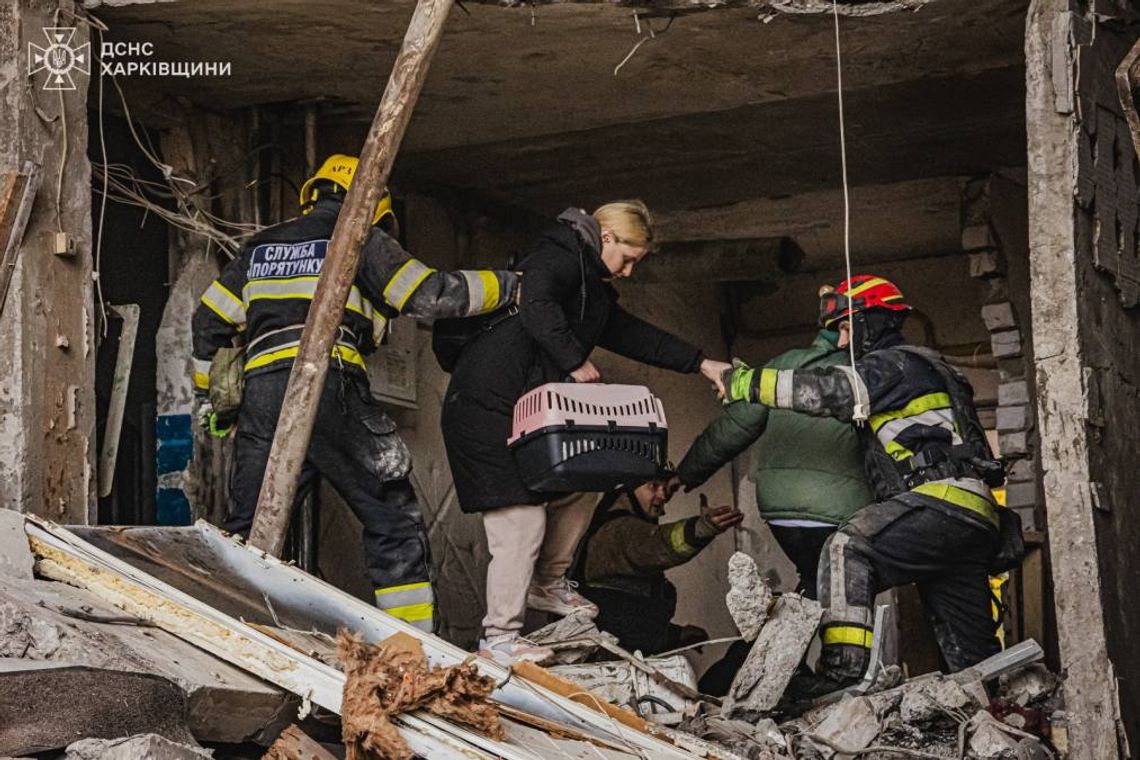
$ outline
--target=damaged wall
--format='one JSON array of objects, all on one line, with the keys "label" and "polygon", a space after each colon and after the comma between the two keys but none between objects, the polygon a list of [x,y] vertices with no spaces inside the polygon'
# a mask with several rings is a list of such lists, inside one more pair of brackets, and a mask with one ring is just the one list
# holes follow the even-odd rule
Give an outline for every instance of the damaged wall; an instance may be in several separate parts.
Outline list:
[{"label": "damaged wall", "polygon": [[[92,289],[91,172],[87,156],[87,76],[74,72],[77,90],[44,91],[45,72],[28,78],[26,51],[30,43],[46,46],[44,27],[78,26],[71,44],[73,50],[88,41],[88,27],[75,21],[73,1],[1,0],[0,5],[0,171],[15,171],[27,161],[39,163],[42,181],[24,237],[0,327],[0,345],[6,347],[0,359],[0,504],[43,515],[59,522],[86,524],[92,517],[95,444],[94,363],[95,320]],[[46,237],[59,229],[69,234],[75,248],[71,255],[58,256],[51,254]]]}]

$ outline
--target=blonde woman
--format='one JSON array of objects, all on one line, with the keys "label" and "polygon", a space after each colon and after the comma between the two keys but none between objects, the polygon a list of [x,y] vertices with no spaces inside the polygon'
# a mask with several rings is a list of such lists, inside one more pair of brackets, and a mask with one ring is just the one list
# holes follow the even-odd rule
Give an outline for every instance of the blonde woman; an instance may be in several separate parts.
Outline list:
[{"label": "blonde woman", "polygon": [[558,498],[530,491],[523,483],[507,445],[515,400],[540,384],[573,378],[577,383],[601,382],[602,375],[589,356],[597,345],[643,363],[684,373],[700,372],[716,386],[728,365],[706,359],[699,349],[623,310],[611,280],[632,276],[637,265],[653,248],[653,224],[648,208],[638,200],[606,204],[591,214],[576,208],[567,209],[541,237],[517,268],[523,273],[518,316],[501,322],[465,346],[452,375],[442,411],[442,428],[459,503],[464,513],[482,512],[491,556],[486,585],[486,613],[481,653],[503,662],[542,659],[551,652],[520,637],[526,607],[564,615],[574,612],[597,613],[597,608],[580,595],[565,577],[577,546],[590,521],[597,498],[596,494],[573,494]]}]

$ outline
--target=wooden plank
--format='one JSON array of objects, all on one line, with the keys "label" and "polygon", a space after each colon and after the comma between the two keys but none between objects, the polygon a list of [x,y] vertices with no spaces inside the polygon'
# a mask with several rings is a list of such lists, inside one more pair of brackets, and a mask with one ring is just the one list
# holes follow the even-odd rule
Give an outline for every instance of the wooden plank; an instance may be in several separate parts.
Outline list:
[{"label": "wooden plank", "polygon": [[361,249],[369,233],[373,211],[387,183],[399,147],[454,0],[419,0],[361,153],[359,165],[337,221],[307,317],[285,395],[291,403],[283,404],[269,455],[249,542],[275,556],[281,555],[289,525],[301,469],[306,458],[317,409],[328,371],[330,355],[356,273]]},{"label": "wooden plank", "polygon": [[306,734],[300,728],[294,724],[285,729],[263,757],[263,760],[337,760],[335,756]]},{"label": "wooden plank", "polygon": [[0,187],[0,243],[3,253],[0,263],[0,314],[2,316],[7,295],[14,273],[25,230],[40,182],[39,167],[31,162],[26,162],[22,172],[6,174]]}]

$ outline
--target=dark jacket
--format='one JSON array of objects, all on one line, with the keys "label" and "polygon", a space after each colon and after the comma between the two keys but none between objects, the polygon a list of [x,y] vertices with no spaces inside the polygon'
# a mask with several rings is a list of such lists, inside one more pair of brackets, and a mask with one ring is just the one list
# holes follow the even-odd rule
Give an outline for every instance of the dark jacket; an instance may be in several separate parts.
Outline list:
[{"label": "dark jacket", "polygon": [[[227,265],[202,296],[192,319],[195,388],[206,392],[210,361],[219,349],[230,346],[234,335],[244,331],[245,370],[248,375],[291,368],[298,344],[342,203],[338,196],[318,200],[311,213],[262,230],[245,242],[238,256]],[[389,321],[404,313],[416,317],[466,317],[496,310],[513,298],[518,276],[510,271],[439,272],[411,256],[392,238],[374,226],[364,243],[332,355],[338,367],[364,373],[364,357],[377,349]]]},{"label": "dark jacket", "polygon": [[[856,430],[850,425],[831,418],[818,418],[747,403],[730,404],[696,439],[678,467],[678,475],[687,489],[699,487],[721,467],[759,441],[754,454],[755,467],[753,476],[759,510],[764,520],[803,519],[839,525],[874,499],[865,479],[863,452]],[[818,368],[849,365],[848,355],[821,333],[808,348],[787,351],[774,358],[765,366],[776,369]]]},{"label": "dark jacket", "polygon": [[929,358],[923,358],[916,350],[903,345],[902,334],[892,330],[851,368],[777,369],[767,367],[757,372],[756,398],[761,405],[852,422],[857,396],[868,407],[869,417],[860,429],[863,439],[868,481],[880,502],[908,492],[936,505],[948,503],[965,509],[948,508],[949,514],[992,528],[999,522],[993,495],[977,470],[958,457],[970,457],[980,462],[990,456],[986,445],[962,437],[969,419],[960,419],[954,412],[954,395],[962,396],[972,418],[976,420],[970,386],[953,389]]},{"label": "dark jacket", "polygon": [[508,506],[545,503],[552,495],[529,491],[521,480],[506,442],[511,433],[513,406],[523,393],[544,383],[561,381],[582,364],[597,345],[643,363],[687,373],[698,370],[702,357],[700,350],[624,311],[617,303],[617,291],[607,282],[608,274],[600,258],[600,232],[595,221],[583,212],[572,210],[544,233],[518,267],[522,280],[519,315],[474,338],[464,349],[453,372],[444,401],[441,421],[448,457],[460,506],[467,513]]},{"label": "dark jacket", "polygon": [[677,593],[675,586],[667,579],[665,571],[688,562],[709,544],[713,538],[696,538],[697,517],[660,524],[639,509],[631,490],[609,493],[599,503],[591,526],[581,543],[573,572],[582,593],[600,608],[596,621],[599,628],[617,636],[622,647],[649,655],[675,648],[680,644],[681,627],[671,622],[676,611]]}]

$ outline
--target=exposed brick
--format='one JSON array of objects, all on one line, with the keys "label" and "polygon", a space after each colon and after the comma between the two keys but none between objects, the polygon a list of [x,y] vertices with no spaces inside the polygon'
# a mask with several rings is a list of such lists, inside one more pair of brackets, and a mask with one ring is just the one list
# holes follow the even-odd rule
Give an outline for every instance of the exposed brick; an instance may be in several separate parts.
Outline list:
[{"label": "exposed brick", "polygon": [[969,253],[969,277],[978,278],[994,277],[1004,273],[1004,261],[997,250]]},{"label": "exposed brick", "polygon": [[1022,346],[1020,332],[1017,329],[991,333],[991,343],[993,354],[996,358],[1013,358],[1021,356]]},{"label": "exposed brick", "polygon": [[998,402],[1000,406],[1008,406],[1025,405],[1029,403],[1028,381],[1020,380],[1019,381],[1007,382],[1000,384],[998,388]]},{"label": "exposed brick", "polygon": [[1024,431],[1011,433],[1001,434],[999,437],[999,445],[1001,456],[1011,456],[1024,455],[1029,453],[1029,434]]},{"label": "exposed brick", "polygon": [[1037,489],[1036,482],[1027,482],[1006,484],[1006,503],[1008,507],[1017,508],[1034,507],[1037,503]]},{"label": "exposed brick", "polygon": [[999,406],[996,415],[996,429],[1001,432],[1009,432],[1027,430],[1031,428],[1032,417],[1028,406]]},{"label": "exposed brick", "polygon": [[964,251],[976,251],[990,249],[996,249],[1000,247],[992,228],[989,224],[982,224],[965,227],[962,231],[962,247]]},{"label": "exposed brick", "polygon": [[1036,480],[1036,467],[1033,459],[1020,459],[1013,462],[1010,466],[1007,473],[1007,478],[1010,483],[1032,482]]},{"label": "exposed brick", "polygon": [[991,332],[1015,328],[1017,325],[1012,304],[1006,301],[999,303],[988,304],[982,307],[982,317],[987,329]]}]

